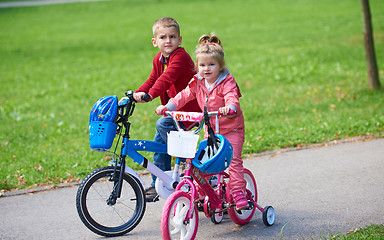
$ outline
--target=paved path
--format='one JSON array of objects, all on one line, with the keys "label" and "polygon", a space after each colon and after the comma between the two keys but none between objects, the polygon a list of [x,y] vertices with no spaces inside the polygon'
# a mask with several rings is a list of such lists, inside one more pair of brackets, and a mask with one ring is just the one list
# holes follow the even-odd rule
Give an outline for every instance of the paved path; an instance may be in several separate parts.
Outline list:
[{"label": "paved path", "polygon": [[[318,239],[322,233],[327,236],[329,232],[346,232],[370,224],[384,224],[384,138],[366,141],[353,142],[296,151],[291,151],[250,158],[243,163],[254,173],[258,186],[259,202],[262,206],[271,205],[275,208],[277,216],[275,224],[271,227],[265,227],[261,218],[261,213],[257,211],[251,222],[245,226],[239,227],[230,220],[227,215],[221,224],[215,225],[201,213],[197,239],[279,239],[282,231],[282,239]],[[0,198],[0,239],[105,239],[89,231],[82,223],[77,214],[75,204],[76,187],[41,192]],[[142,221],[133,231],[126,235],[115,239],[130,239],[141,240],[160,239],[160,217],[164,200],[154,203],[149,203]],[[149,184],[149,177],[145,176],[145,181]]]}]

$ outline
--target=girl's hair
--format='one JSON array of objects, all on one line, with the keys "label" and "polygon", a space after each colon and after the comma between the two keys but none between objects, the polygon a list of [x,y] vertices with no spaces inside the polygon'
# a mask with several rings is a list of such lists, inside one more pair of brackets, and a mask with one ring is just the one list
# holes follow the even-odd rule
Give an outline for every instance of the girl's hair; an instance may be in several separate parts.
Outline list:
[{"label": "girl's hair", "polygon": [[199,57],[203,55],[213,56],[218,62],[220,67],[220,73],[224,72],[225,69],[224,52],[220,39],[216,36],[212,34],[208,35],[204,35],[200,37],[198,45],[196,48],[196,66],[197,70],[198,68]]},{"label": "girl's hair", "polygon": [[153,36],[156,37],[158,28],[161,27],[165,27],[163,28],[170,27],[174,27],[176,30],[179,36],[180,36],[180,28],[178,22],[174,19],[170,17],[162,17],[154,22],[152,30],[153,30]]}]

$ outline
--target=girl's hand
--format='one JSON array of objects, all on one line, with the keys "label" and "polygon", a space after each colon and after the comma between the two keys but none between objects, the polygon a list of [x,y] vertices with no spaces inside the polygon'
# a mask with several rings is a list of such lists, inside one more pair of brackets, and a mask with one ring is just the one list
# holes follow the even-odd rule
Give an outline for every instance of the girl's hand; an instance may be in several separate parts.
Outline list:
[{"label": "girl's hand", "polygon": [[157,115],[162,115],[164,111],[168,111],[169,109],[163,105],[160,105],[160,107],[159,105],[155,111]]},{"label": "girl's hand", "polygon": [[231,109],[229,106],[225,106],[227,107],[223,107],[219,108],[219,112],[223,115],[226,116]]}]

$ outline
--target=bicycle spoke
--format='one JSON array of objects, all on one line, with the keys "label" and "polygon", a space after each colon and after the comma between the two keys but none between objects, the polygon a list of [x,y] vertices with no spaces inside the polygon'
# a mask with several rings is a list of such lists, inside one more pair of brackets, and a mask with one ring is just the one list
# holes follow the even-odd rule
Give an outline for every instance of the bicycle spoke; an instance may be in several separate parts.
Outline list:
[{"label": "bicycle spoke", "polygon": [[93,185],[92,185],[90,189],[89,188],[89,192],[91,190],[97,193],[98,196],[99,194],[100,198],[105,199],[106,197],[104,196],[106,196],[105,192],[102,196],[102,193],[101,195],[97,187]]},{"label": "bicycle spoke", "polygon": [[181,230],[180,237],[181,240],[184,239],[185,234],[186,236],[187,231],[186,226],[183,226]]},{"label": "bicycle spoke", "polygon": [[117,212],[119,211],[116,211],[116,207],[114,205],[112,208],[115,213],[121,220],[121,224],[124,224],[125,223],[125,219]]},{"label": "bicycle spoke", "polygon": [[[129,202],[136,201],[136,198],[135,194],[133,193],[129,194],[128,196],[124,196],[119,198],[121,200],[119,201],[125,202]],[[129,191],[126,190],[123,191],[124,193]],[[133,198],[134,196],[135,198]]]},{"label": "bicycle spoke", "polygon": [[116,202],[118,203],[132,211],[136,210],[135,209],[121,201]]},{"label": "bicycle spoke", "polygon": [[170,232],[171,234],[172,235],[173,235],[179,232],[180,230],[180,228],[175,228]]},{"label": "bicycle spoke", "polygon": [[182,226],[183,224],[183,219],[179,217],[176,217],[176,216],[172,218],[170,224],[171,222],[171,224],[175,229],[173,230],[178,230],[174,233],[177,233]]},{"label": "bicycle spoke", "polygon": [[179,233],[180,233],[180,239],[184,239],[184,237],[188,232],[187,226],[184,223],[185,216],[187,215],[189,209],[188,205],[186,205],[182,203],[178,203],[175,207],[174,217],[171,220],[170,218],[170,223],[174,228],[171,232],[172,235]]}]

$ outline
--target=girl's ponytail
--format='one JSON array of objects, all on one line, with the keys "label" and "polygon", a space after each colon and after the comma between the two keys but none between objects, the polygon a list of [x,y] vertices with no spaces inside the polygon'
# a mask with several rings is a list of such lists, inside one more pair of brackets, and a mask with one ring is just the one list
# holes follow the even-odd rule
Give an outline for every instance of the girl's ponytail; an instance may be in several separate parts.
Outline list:
[{"label": "girl's ponytail", "polygon": [[221,48],[222,46],[221,42],[219,38],[213,34],[209,34],[211,35],[202,35],[204,36],[200,37],[199,42],[199,46],[205,45],[203,44],[209,45],[209,43],[216,44],[218,44]]}]

